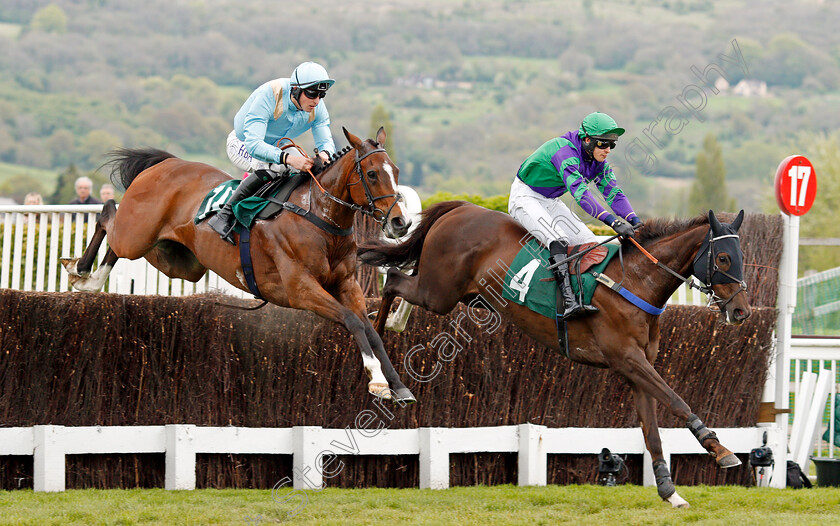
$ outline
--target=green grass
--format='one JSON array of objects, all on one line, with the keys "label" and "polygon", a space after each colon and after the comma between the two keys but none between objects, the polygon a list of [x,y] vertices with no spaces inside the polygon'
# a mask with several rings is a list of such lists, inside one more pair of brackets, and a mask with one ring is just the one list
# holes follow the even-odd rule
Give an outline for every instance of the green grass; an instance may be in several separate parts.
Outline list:
[{"label": "green grass", "polygon": [[60,170],[56,169],[44,169],[34,168],[24,165],[13,164],[0,162],[0,184],[8,178],[19,175],[27,175],[37,179],[42,182],[45,187],[52,188],[58,179]]},{"label": "green grass", "polygon": [[[840,489],[783,490],[736,487],[681,487],[678,492],[693,505],[688,509],[673,509],[657,497],[655,489],[632,486],[610,488],[598,486],[562,486],[532,487],[497,486],[493,487],[460,487],[442,491],[407,489],[380,489],[307,491],[308,502],[296,516],[288,516],[301,501],[295,498],[284,504],[277,504],[268,490],[205,490],[168,492],[164,490],[75,490],[56,494],[34,493],[30,491],[0,492],[0,524],[62,525],[69,524],[131,525],[136,524],[248,524],[282,522],[293,524],[337,525],[379,524],[482,525],[545,524],[702,524],[823,525],[840,524]],[[287,490],[276,493],[278,502],[288,495]]]}]

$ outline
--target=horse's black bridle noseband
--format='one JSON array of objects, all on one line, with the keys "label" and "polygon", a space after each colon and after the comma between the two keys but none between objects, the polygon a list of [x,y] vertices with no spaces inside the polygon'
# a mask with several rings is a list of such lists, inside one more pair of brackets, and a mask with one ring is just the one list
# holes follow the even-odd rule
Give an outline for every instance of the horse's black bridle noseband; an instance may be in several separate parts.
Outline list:
[{"label": "horse's black bridle noseband", "polygon": [[[716,254],[721,251],[715,251],[715,243],[721,240],[735,238],[738,242],[730,242],[735,250],[734,254],[740,255],[740,240],[738,235],[733,233],[714,236],[710,225],[708,244],[706,251],[700,250],[695,258],[692,274],[704,284],[699,286],[689,281],[686,283],[708,296],[708,307],[711,308],[712,304],[716,304],[721,311],[739,294],[747,291],[747,284],[742,278],[742,264],[738,266],[733,273],[741,275],[737,277],[719,267],[715,259]],[[713,291],[712,284],[739,283],[741,287],[733,295],[724,300]],[[705,268],[698,265],[702,259],[706,260]],[[715,274],[721,274],[725,278],[718,278]]]},{"label": "horse's black bridle noseband", "polygon": [[[399,193],[376,196],[373,195],[365,178],[361,168],[361,161],[371,155],[377,153],[384,153],[387,151],[383,148],[377,148],[360,156],[358,150],[355,150],[355,170],[363,187],[368,202],[367,207],[347,202],[325,191],[325,195],[334,201],[353,210],[369,216],[379,223],[384,231],[391,212],[396,205],[403,200],[403,196]],[[391,197],[395,198],[393,203],[385,213],[375,207],[375,201],[382,199],[392,198]],[[359,182],[347,183],[347,186],[353,186]],[[377,218],[377,212],[381,216]]]}]

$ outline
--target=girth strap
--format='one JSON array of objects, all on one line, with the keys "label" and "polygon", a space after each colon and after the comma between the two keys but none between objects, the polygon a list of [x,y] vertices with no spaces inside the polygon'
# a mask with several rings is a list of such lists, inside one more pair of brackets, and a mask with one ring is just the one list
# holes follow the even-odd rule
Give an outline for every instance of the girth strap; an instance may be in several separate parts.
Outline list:
[{"label": "girth strap", "polygon": [[239,237],[240,257],[241,263],[247,286],[253,295],[258,299],[263,299],[258,288],[255,278],[250,251],[250,229],[241,225],[239,227],[240,239]]},{"label": "girth strap", "polygon": [[623,297],[628,301],[645,312],[649,314],[657,316],[662,314],[665,310],[665,307],[659,308],[652,305],[637,296],[610,278],[598,272],[592,271],[593,275],[597,281],[605,285]]}]

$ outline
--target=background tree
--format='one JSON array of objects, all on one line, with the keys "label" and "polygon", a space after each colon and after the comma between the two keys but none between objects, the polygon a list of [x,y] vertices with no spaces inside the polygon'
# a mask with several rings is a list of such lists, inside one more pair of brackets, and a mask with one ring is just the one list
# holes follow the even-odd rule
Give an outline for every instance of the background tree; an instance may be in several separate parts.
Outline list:
[{"label": "background tree", "polygon": [[389,113],[381,102],[374,109],[371,115],[369,137],[374,139],[380,127],[384,127],[386,134],[386,143],[383,145],[392,161],[397,165],[397,159],[396,150],[394,147],[394,141],[393,136],[394,128]]},{"label": "background tree", "polygon": [[[810,211],[802,217],[800,225],[800,237],[819,238],[837,238],[838,234],[836,206],[840,199],[840,132],[836,132],[830,136],[803,138],[802,143],[810,145],[804,154],[814,165],[818,183],[816,200]],[[821,271],[840,266],[840,246],[800,246],[799,271],[800,275],[809,270]]]},{"label": "background tree", "polygon": [[18,204],[23,204],[25,195],[33,191],[43,195],[45,191],[44,187],[39,180],[30,175],[20,174],[6,179],[0,186],[0,195],[14,199]]},{"label": "background tree", "polygon": [[61,34],[66,33],[67,27],[67,16],[62,8],[55,4],[51,4],[39,10],[34,14],[30,23],[31,30],[39,30],[50,33],[57,33]]},{"label": "background tree", "polygon": [[59,176],[54,193],[45,199],[45,204],[65,204],[74,199],[76,195],[74,185],[76,179],[82,175],[79,171],[75,164],[70,164]]},{"label": "background tree", "polygon": [[690,191],[688,203],[690,213],[698,213],[712,209],[716,211],[734,211],[736,204],[735,199],[729,197],[726,187],[726,172],[721,147],[714,134],[707,134],[703,142],[703,150],[697,155],[695,179]]}]

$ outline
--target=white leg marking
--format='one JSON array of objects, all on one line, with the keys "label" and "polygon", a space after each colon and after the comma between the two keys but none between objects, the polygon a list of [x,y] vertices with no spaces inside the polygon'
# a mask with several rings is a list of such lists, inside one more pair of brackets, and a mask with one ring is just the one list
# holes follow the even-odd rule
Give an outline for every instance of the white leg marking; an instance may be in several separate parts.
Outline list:
[{"label": "white leg marking", "polygon": [[61,263],[70,276],[76,276],[87,277],[80,274],[77,269],[77,266],[79,258],[60,258]]},{"label": "white leg marking", "polygon": [[388,330],[399,333],[404,331],[408,320],[414,306],[403,299],[396,311],[388,316],[385,327]]},{"label": "white leg marking", "polygon": [[112,265],[106,265],[102,265],[92,274],[89,277],[85,278],[70,279],[71,284],[79,291],[92,292],[100,291],[104,285],[105,282],[113,267]]},{"label": "white leg marking", "polygon": [[689,503],[686,501],[675,492],[672,496],[665,500],[671,503],[672,507],[677,508],[686,508],[690,507]]},{"label": "white leg marking", "polygon": [[371,378],[370,383],[379,383],[389,385],[383,374],[380,361],[374,356],[367,356],[363,354],[363,360],[364,366]]}]

